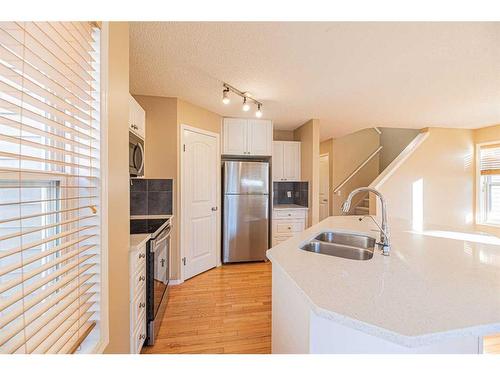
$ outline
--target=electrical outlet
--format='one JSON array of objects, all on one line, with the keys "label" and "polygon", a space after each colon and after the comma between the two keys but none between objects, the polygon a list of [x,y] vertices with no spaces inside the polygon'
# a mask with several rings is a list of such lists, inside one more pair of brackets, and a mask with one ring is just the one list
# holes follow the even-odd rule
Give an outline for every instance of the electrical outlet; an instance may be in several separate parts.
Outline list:
[{"label": "electrical outlet", "polygon": [[287,191],[287,197],[290,198],[292,197],[292,192],[291,191]]}]

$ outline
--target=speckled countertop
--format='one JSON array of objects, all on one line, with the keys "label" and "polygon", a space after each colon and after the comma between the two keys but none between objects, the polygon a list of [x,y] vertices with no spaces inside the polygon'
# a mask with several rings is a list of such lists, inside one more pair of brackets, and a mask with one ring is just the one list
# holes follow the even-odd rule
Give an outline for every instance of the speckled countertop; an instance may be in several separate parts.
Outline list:
[{"label": "speckled countertop", "polygon": [[273,267],[280,267],[289,277],[310,304],[316,314],[361,331],[409,347],[413,347],[430,344],[442,340],[472,335],[479,336],[500,332],[500,239],[479,233],[439,228],[431,228],[419,233],[409,230],[402,223],[390,221],[392,243],[391,256],[385,257],[377,250],[371,260],[359,261],[303,251],[299,249],[302,243],[311,239],[321,232],[335,230],[368,234],[378,239],[378,231],[371,220],[358,221],[357,216],[338,216],[329,218],[267,251],[267,257],[272,261]]}]

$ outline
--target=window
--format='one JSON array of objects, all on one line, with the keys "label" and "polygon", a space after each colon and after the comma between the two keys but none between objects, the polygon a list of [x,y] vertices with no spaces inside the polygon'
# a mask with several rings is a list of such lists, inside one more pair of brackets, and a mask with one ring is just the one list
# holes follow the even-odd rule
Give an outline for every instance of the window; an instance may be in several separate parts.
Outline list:
[{"label": "window", "polygon": [[101,295],[100,170],[100,31],[96,25],[86,22],[0,22],[0,353],[71,353],[97,342],[101,335],[100,299]]},{"label": "window", "polygon": [[481,223],[488,224],[500,225],[500,144],[495,144],[493,145],[485,145],[479,146],[479,168],[480,174],[479,179],[479,220]]}]

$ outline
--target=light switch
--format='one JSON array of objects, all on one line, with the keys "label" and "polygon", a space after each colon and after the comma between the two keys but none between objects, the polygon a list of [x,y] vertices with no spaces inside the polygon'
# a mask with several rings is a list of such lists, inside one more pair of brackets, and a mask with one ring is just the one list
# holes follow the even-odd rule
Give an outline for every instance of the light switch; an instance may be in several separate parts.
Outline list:
[{"label": "light switch", "polygon": [[292,192],[291,191],[287,191],[287,197],[290,198],[292,197]]}]

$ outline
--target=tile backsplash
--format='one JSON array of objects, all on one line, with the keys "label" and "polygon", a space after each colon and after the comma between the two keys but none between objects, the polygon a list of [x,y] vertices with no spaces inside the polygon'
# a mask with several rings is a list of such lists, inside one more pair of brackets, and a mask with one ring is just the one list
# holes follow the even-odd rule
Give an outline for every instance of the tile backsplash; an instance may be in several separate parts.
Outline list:
[{"label": "tile backsplash", "polygon": [[168,215],[172,214],[173,186],[173,179],[144,179],[131,179],[130,194],[130,215]]},{"label": "tile backsplash", "polygon": [[273,198],[273,204],[295,204],[306,207],[308,206],[308,182],[273,182],[273,189],[274,193]]}]

